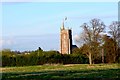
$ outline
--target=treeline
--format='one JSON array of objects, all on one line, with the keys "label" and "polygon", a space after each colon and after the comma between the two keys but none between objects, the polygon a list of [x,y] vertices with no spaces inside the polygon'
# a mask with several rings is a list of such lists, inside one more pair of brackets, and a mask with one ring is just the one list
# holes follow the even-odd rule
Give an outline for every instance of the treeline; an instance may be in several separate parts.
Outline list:
[{"label": "treeline", "polygon": [[3,67],[8,66],[29,66],[36,65],[51,64],[84,64],[88,63],[88,58],[86,56],[79,53],[79,54],[74,53],[72,54],[67,54],[63,55],[61,54],[57,51],[41,51],[43,50],[30,51],[26,52],[28,51],[21,53],[21,52],[6,50],[2,50],[2,65]]},{"label": "treeline", "polygon": [[[85,45],[81,46],[83,47],[73,49],[72,52],[72,54],[64,54],[64,55],[59,53],[58,51],[45,51],[41,50],[29,51],[21,52],[17,51],[13,51],[6,49],[1,51],[0,53],[2,53],[1,55],[2,61],[2,65],[3,67],[8,66],[29,66],[36,65],[51,64],[89,64],[89,60],[87,56],[82,52],[82,50]],[[112,51],[111,47],[110,49],[109,48],[106,49],[109,49],[108,51],[111,50],[108,54],[106,51],[105,53],[106,55],[104,57],[104,63],[114,63],[113,60],[113,56],[110,55],[113,53],[109,53]],[[95,59],[94,57],[94,64],[103,63],[102,60],[102,56],[99,55],[98,57],[97,54]],[[120,55],[118,55],[116,59],[115,63],[120,63]]]}]

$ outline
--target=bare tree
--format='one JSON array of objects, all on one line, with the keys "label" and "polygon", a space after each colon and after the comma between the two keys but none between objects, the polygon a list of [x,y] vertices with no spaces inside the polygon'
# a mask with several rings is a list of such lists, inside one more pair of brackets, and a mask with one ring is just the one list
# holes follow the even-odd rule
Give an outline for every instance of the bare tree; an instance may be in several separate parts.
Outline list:
[{"label": "bare tree", "polygon": [[111,25],[109,27],[110,31],[109,32],[112,36],[113,40],[115,41],[114,46],[114,52],[116,53],[113,53],[117,55],[115,56],[114,57],[114,62],[115,62],[116,57],[118,54],[117,50],[118,52],[118,47],[120,47],[119,45],[120,37],[120,22],[117,21],[113,21]]},{"label": "bare tree", "polygon": [[111,25],[109,27],[110,31],[109,32],[112,36],[115,41],[118,42],[119,34],[120,21],[119,23],[118,21],[113,21]]},{"label": "bare tree", "polygon": [[[95,55],[100,52],[97,51],[99,50],[98,47],[100,43],[100,33],[103,32],[104,28],[105,30],[105,26],[104,23],[99,20],[101,19],[93,19],[90,21],[90,25],[89,25],[86,23],[85,23],[81,26],[83,29],[82,38],[84,41],[86,45],[87,43],[87,47],[85,48],[88,48],[84,50],[89,59],[89,63],[92,64],[95,57],[94,55]],[[86,51],[87,49],[87,53]]]}]

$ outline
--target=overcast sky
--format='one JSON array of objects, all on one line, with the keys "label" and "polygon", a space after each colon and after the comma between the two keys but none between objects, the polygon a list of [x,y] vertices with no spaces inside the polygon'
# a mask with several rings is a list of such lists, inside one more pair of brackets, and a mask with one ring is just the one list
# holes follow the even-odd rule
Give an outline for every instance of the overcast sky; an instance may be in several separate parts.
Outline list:
[{"label": "overcast sky", "polygon": [[72,28],[73,40],[73,44],[74,42],[74,36],[79,35],[82,31],[82,30],[79,26],[86,22],[88,23],[91,19],[95,18],[99,18],[102,21],[108,26],[110,25],[112,21],[117,21],[118,19],[118,3],[116,2],[70,2],[54,2],[48,3],[44,2],[25,2],[17,3],[9,2],[7,3],[2,3],[2,11],[0,11],[1,14],[2,12],[2,31],[3,37],[0,41],[0,43],[3,43],[3,48],[9,48],[12,50],[22,50],[20,51],[27,50],[33,50],[38,48],[39,47],[40,47],[45,50],[59,50],[59,42],[60,28],[62,24],[64,18],[67,17],[67,21],[65,21],[65,27],[68,28],[66,27]]}]

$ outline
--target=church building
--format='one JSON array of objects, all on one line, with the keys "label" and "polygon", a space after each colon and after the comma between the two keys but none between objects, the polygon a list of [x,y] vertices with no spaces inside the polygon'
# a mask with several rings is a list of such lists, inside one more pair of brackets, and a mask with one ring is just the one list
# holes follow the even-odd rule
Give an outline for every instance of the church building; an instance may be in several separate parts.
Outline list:
[{"label": "church building", "polygon": [[63,21],[62,27],[60,29],[60,53],[63,54],[71,54],[72,52],[72,30],[68,28],[66,30],[64,26],[64,22]]}]

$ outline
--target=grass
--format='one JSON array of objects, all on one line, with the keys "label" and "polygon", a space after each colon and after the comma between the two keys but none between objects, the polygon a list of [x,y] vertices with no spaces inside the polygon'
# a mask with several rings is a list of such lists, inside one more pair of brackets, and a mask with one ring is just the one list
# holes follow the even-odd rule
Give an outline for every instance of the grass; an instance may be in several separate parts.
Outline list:
[{"label": "grass", "polygon": [[31,66],[17,67],[7,67],[1,68],[2,70],[2,79],[26,79],[24,80],[29,79],[33,80],[36,79],[56,79],[54,80],[59,79],[71,79],[88,78],[120,78],[120,64],[95,64],[91,65],[87,64],[70,64],[66,65],[56,64],[51,65],[47,64],[48,65]]}]

